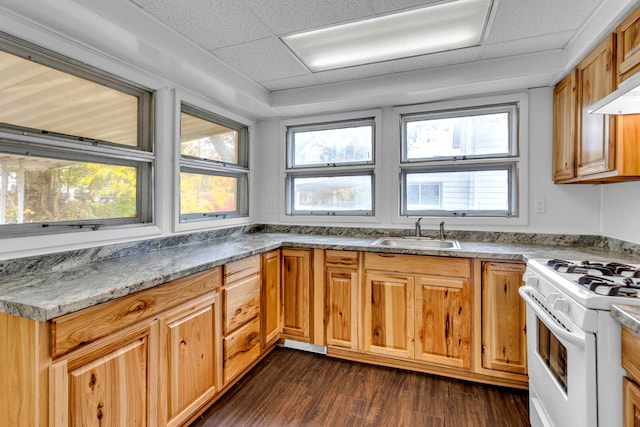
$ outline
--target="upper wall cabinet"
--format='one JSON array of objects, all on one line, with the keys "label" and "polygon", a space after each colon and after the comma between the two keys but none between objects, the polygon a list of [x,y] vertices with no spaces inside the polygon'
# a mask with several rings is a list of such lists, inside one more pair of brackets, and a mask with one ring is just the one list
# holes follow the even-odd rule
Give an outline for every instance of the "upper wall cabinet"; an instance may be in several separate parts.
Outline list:
[{"label": "upper wall cabinet", "polygon": [[622,82],[640,70],[640,8],[629,15],[618,27],[616,32],[617,38],[617,59],[618,63],[617,76],[618,83]]},{"label": "upper wall cabinet", "polygon": [[580,62],[573,72],[557,85],[554,91],[553,178],[555,183],[601,183],[636,180],[640,180],[640,115],[613,116],[593,114],[588,112],[592,105],[615,90],[619,81],[627,78],[640,67],[640,54],[636,55],[638,46],[636,31],[636,18],[629,22],[625,21],[619,28],[617,33],[609,35]]}]

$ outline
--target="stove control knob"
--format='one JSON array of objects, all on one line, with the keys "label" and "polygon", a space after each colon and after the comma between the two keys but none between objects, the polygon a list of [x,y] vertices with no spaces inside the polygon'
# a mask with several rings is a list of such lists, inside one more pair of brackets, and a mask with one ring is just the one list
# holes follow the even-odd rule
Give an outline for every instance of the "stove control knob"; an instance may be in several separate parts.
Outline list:
[{"label": "stove control knob", "polygon": [[547,297],[546,302],[547,300],[547,303],[553,306],[555,305],[556,301],[560,299],[561,295],[562,294],[556,293],[550,293]]},{"label": "stove control knob", "polygon": [[538,277],[533,276],[529,276],[524,278],[527,285],[528,286],[535,288],[538,288],[539,286],[539,281]]},{"label": "stove control knob", "polygon": [[570,307],[569,302],[564,298],[557,298],[553,303],[553,307],[556,311],[557,310],[566,314],[568,314]]}]

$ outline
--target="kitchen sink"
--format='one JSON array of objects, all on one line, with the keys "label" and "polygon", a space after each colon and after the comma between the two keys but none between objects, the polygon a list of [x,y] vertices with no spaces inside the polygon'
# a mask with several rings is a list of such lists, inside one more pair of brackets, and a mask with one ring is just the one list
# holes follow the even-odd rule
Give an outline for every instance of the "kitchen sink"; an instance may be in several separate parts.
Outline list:
[{"label": "kitchen sink", "polygon": [[412,237],[384,237],[386,238],[381,238],[375,241],[370,245],[374,246],[395,247],[401,248],[422,249],[453,250],[457,250],[461,249],[459,242],[456,240],[439,240],[430,238]]}]

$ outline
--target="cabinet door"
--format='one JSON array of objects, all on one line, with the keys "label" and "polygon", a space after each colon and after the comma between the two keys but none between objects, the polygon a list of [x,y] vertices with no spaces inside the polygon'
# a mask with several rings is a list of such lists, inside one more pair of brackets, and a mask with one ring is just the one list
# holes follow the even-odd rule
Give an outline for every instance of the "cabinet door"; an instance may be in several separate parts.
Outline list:
[{"label": "cabinet door", "polygon": [[505,263],[487,262],[483,264],[482,279],[482,368],[520,374],[527,374],[526,356],[526,330],[525,305],[518,292],[519,287],[523,284],[522,278],[525,268],[524,264],[514,263]]},{"label": "cabinet door", "polygon": [[156,393],[157,386],[153,374],[157,366],[157,352],[153,352],[157,345],[157,328],[154,334],[149,326],[133,332],[102,340],[71,356],[55,363],[50,369],[50,416],[51,424],[57,426],[139,426],[156,425]]},{"label": "cabinet door", "polygon": [[615,168],[615,146],[615,122],[607,115],[589,114],[588,110],[591,105],[613,91],[615,87],[615,74],[613,58],[615,43],[615,35],[608,37],[585,58],[577,67],[579,91],[579,134],[577,154],[577,175],[582,176],[611,170]]},{"label": "cabinet door", "polygon": [[554,88],[553,145],[553,181],[559,181],[575,177],[575,155],[576,133],[576,115],[577,97],[575,73],[572,72]]},{"label": "cabinet door", "polygon": [[310,341],[310,298],[311,292],[310,288],[311,284],[310,279],[310,250],[286,249],[282,249],[282,281],[283,303],[283,333],[301,341]]},{"label": "cabinet door", "polygon": [[263,349],[277,340],[281,331],[281,303],[280,280],[281,276],[280,271],[280,250],[275,250],[262,255],[262,339]]},{"label": "cabinet door", "polygon": [[161,388],[159,411],[163,411],[163,417],[169,426],[178,425],[184,421],[203,404],[216,394],[221,384],[221,338],[219,311],[219,292],[200,299],[192,304],[174,311],[161,319],[161,361],[160,365],[161,381],[166,381],[165,388]]},{"label": "cabinet door", "polygon": [[326,341],[327,345],[336,346],[354,350],[357,350],[358,343],[357,339],[358,299],[358,275],[356,271],[343,270],[330,268],[326,272],[326,279],[325,296],[326,304],[325,308],[326,330]]},{"label": "cabinet door", "polygon": [[364,330],[364,350],[367,352],[410,359],[414,357],[414,289],[413,278],[402,275],[396,275],[381,273],[367,273],[365,279]]},{"label": "cabinet door", "polygon": [[415,277],[416,303],[416,326],[415,359],[467,369],[471,367],[471,347],[470,343],[471,335],[471,296],[470,283],[467,279],[431,277]]},{"label": "cabinet door", "polygon": [[640,71],[640,8],[638,8],[627,17],[617,28],[617,62],[618,84]]},{"label": "cabinet door", "polygon": [[623,380],[623,427],[636,427],[640,426],[640,387],[626,377]]}]

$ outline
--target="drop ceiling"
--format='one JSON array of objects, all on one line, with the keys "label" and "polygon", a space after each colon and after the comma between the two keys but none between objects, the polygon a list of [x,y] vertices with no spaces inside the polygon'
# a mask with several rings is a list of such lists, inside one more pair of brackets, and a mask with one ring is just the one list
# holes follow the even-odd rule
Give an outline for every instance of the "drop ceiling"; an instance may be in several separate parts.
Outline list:
[{"label": "drop ceiling", "polygon": [[442,0],[176,0],[130,0],[148,14],[201,47],[240,73],[272,92],[311,87],[421,70],[435,69],[443,67],[509,57],[564,49],[579,31],[585,27],[598,11],[603,2],[595,0],[495,0],[482,44],[478,46],[451,51],[315,73],[306,68],[288,49],[279,37],[302,31],[321,28],[412,9],[435,3]]}]

